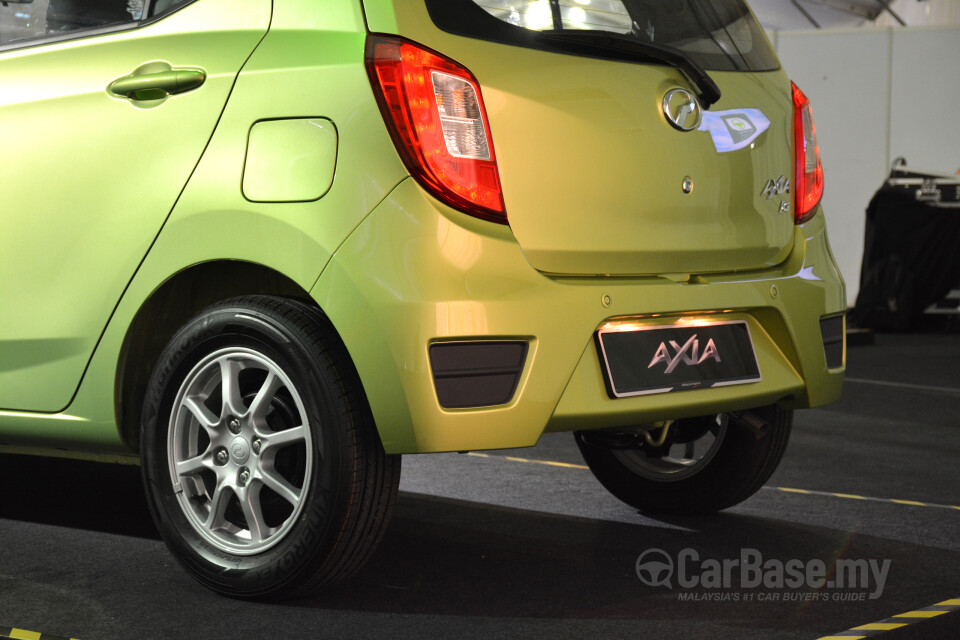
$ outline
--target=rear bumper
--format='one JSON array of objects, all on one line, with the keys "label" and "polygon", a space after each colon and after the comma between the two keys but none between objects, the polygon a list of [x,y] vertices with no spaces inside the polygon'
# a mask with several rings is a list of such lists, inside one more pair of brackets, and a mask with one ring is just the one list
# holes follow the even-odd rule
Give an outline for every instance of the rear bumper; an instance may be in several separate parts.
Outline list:
[{"label": "rear bumper", "polygon": [[[340,333],[357,367],[386,450],[392,454],[532,446],[544,432],[623,426],[778,403],[791,409],[822,405],[839,398],[844,366],[828,369],[820,326],[821,318],[844,312],[843,284],[827,242],[822,214],[796,229],[793,250],[785,263],[760,272],[695,278],[686,281],[664,278],[550,278],[530,267],[509,228],[477,221],[446,209],[425,195],[412,180],[403,181],[366,219],[337,252],[311,292]],[[595,330],[612,319],[628,318],[640,323],[671,324],[681,317],[707,315],[748,323],[763,379],[758,383],[613,399],[609,396],[594,341]],[[444,408],[438,399],[430,357],[431,344],[485,340],[526,342],[528,348],[511,398],[503,405],[474,408]]]}]

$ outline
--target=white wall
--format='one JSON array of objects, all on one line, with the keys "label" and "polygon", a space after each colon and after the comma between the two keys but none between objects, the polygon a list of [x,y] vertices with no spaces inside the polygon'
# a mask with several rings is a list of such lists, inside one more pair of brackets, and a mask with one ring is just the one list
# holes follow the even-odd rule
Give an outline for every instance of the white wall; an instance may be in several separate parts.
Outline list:
[{"label": "white wall", "polygon": [[960,169],[960,74],[960,27],[920,28],[894,31],[893,41],[890,149],[891,157],[905,156],[911,166],[952,173]]},{"label": "white wall", "polygon": [[[916,0],[894,0],[891,7],[896,14],[910,26],[960,24],[960,3],[956,0],[924,0],[920,2]],[[875,21],[876,26],[899,26],[896,20],[889,12],[882,12]]]},{"label": "white wall", "polygon": [[858,291],[866,206],[887,175],[892,159],[902,155],[910,167],[951,174],[960,167],[960,52],[960,27],[898,27],[841,31],[780,31],[771,39],[788,74],[811,100],[825,173],[824,205],[831,243],[847,285],[848,302],[853,305]]}]

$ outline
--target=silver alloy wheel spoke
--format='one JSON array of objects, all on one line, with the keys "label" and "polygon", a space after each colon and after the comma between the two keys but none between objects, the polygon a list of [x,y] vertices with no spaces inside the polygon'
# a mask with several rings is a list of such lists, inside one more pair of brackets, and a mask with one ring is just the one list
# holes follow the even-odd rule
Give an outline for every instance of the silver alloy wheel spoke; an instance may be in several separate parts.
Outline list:
[{"label": "silver alloy wheel spoke", "polygon": [[229,503],[228,497],[233,494],[233,489],[219,481],[213,495],[210,500],[210,509],[204,524],[207,529],[214,530],[220,527],[224,522],[224,514]]},{"label": "silver alloy wheel spoke", "polygon": [[268,431],[257,433],[261,439],[263,450],[280,448],[287,445],[299,443],[305,441],[306,429],[302,426],[298,426],[274,432]]},{"label": "silver alloy wheel spoke", "polygon": [[277,392],[283,385],[282,380],[272,372],[269,372],[265,380],[254,399],[251,403],[248,412],[253,421],[256,426],[266,425],[266,415]]},{"label": "silver alloy wheel spoke", "polygon": [[197,421],[208,433],[208,435],[212,435],[219,422],[219,418],[203,404],[203,402],[194,397],[188,396],[183,400],[183,406],[188,409]]},{"label": "silver alloy wheel spoke", "polygon": [[266,468],[261,468],[260,473],[260,478],[263,484],[272,490],[292,505],[299,503],[301,491],[280,475]]},{"label": "silver alloy wheel spoke", "polygon": [[241,494],[240,499],[240,504],[251,538],[251,542],[258,543],[269,537],[269,530],[264,520],[259,492],[259,486],[252,486]]},{"label": "silver alloy wheel spoke", "polygon": [[229,415],[238,416],[243,415],[246,411],[241,396],[239,382],[240,372],[243,368],[242,363],[234,359],[224,358],[220,360],[222,405],[221,418],[225,418]]},{"label": "silver alloy wheel spoke", "polygon": [[[276,363],[259,351],[244,347],[229,347],[207,355],[186,375],[175,400],[168,431],[168,464],[178,503],[194,530],[223,552],[250,556],[264,551],[278,543],[299,520],[313,472],[313,437],[304,403],[290,379]],[[209,409],[209,399],[220,396],[220,416]],[[268,487],[269,495],[261,492]]]},{"label": "silver alloy wheel spoke", "polygon": [[205,469],[213,469],[212,452],[209,448],[201,454],[194,457],[176,462],[176,471],[179,476],[188,476],[199,472]]}]

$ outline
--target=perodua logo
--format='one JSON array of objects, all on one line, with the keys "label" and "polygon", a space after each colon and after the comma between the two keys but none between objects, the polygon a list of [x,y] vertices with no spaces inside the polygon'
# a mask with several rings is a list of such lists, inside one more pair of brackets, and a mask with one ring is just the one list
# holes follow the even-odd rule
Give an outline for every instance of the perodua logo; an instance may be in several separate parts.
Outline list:
[{"label": "perodua logo", "polygon": [[662,106],[665,117],[671,125],[682,131],[690,131],[698,128],[702,120],[702,109],[696,97],[685,89],[677,88],[669,91],[664,95]]},{"label": "perodua logo", "polygon": [[[648,366],[649,369],[662,362],[667,364],[664,374],[672,373],[681,362],[687,365],[698,365],[709,359],[713,359],[718,363],[722,362],[718,350],[713,339],[709,339],[700,353],[700,344],[697,334],[693,334],[682,346],[673,340],[661,343]],[[670,355],[670,348],[674,353]]]},{"label": "perodua logo", "polygon": [[234,461],[238,464],[244,464],[249,457],[250,451],[249,446],[244,438],[240,436],[236,436],[230,444],[230,452]]}]

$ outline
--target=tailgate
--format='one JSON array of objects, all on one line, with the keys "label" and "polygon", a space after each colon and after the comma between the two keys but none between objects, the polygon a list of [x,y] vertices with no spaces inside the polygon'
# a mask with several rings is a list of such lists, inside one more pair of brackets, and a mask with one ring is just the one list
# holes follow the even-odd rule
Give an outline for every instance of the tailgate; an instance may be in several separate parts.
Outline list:
[{"label": "tailgate", "polygon": [[499,165],[509,223],[529,260],[538,270],[559,274],[632,274],[695,273],[755,269],[781,262],[788,255],[794,226],[792,213],[780,211],[782,201],[790,202],[788,193],[768,199],[764,189],[768,181],[791,176],[793,168],[791,135],[792,113],[788,79],[781,73],[712,73],[724,96],[706,112],[701,129],[687,132],[675,129],[665,119],[661,101],[668,90],[686,85],[674,68],[582,58],[515,48],[502,56],[514,58],[511,72],[502,72],[508,62],[462,52],[461,60],[473,70],[482,85]]}]

